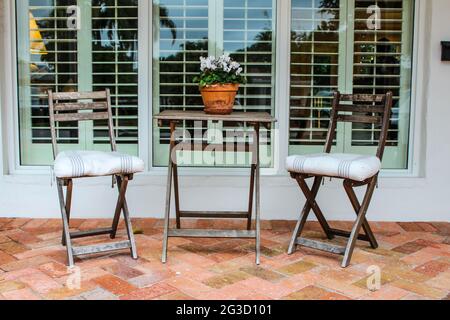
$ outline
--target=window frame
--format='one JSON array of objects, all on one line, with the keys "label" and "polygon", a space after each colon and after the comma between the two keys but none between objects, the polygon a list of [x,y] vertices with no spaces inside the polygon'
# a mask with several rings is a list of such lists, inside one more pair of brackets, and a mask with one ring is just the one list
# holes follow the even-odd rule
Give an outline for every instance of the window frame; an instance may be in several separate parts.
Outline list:
[{"label": "window frame", "polygon": [[[422,177],[425,157],[421,152],[426,147],[422,137],[426,120],[421,116],[425,111],[426,88],[425,87],[428,64],[418,64],[419,59],[427,58],[427,40],[426,29],[429,7],[424,0],[415,0],[413,36],[412,86],[408,157],[408,169],[388,169],[382,171],[381,177],[404,178]],[[48,166],[25,166],[20,164],[20,134],[18,102],[18,91],[16,17],[16,6],[15,1],[6,1],[4,10],[10,14],[5,14],[4,39],[10,49],[6,51],[5,59],[4,92],[4,105],[2,105],[2,117],[5,124],[7,135],[3,135],[3,142],[6,146],[7,156],[7,173],[12,175],[41,174],[48,175],[50,171]],[[262,169],[262,174],[268,176],[287,176],[284,160],[288,155],[289,127],[289,95],[290,77],[289,73],[290,57],[290,42],[281,39],[290,39],[291,19],[291,1],[277,0],[277,27],[275,31],[276,54],[275,105],[275,116],[278,121],[273,139],[274,147],[274,167],[267,169]],[[144,175],[165,175],[168,168],[153,167],[152,160],[152,143],[153,121],[150,121],[152,114],[152,59],[142,59],[142,57],[152,57],[153,47],[152,39],[153,25],[149,17],[153,17],[152,2],[147,0],[139,0],[139,73],[138,82],[139,102],[138,139],[139,155],[146,163],[146,170]],[[183,175],[207,176],[213,173],[217,176],[239,176],[248,174],[248,170],[244,168],[200,168],[196,169],[186,168],[181,170]]]}]

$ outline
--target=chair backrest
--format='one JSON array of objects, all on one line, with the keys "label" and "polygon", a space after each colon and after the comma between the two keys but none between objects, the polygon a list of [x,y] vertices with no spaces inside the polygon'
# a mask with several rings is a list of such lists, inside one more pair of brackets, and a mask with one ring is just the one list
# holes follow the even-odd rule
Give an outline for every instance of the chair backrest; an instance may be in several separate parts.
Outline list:
[{"label": "chair backrest", "polygon": [[376,156],[382,161],[388,133],[392,109],[393,97],[392,91],[385,94],[370,95],[364,94],[342,94],[336,90],[333,96],[330,125],[326,141],[325,152],[330,153],[332,148],[338,122],[342,122],[361,123],[377,125],[381,127],[377,152]]},{"label": "chair backrest", "polygon": [[107,120],[108,124],[110,142],[112,151],[116,151],[116,144],[113,126],[110,91],[107,88],[105,91],[89,92],[71,92],[55,93],[50,90],[48,92],[49,110],[51,133],[54,159],[58,153],[57,123],[62,122],[74,122],[100,120]]}]

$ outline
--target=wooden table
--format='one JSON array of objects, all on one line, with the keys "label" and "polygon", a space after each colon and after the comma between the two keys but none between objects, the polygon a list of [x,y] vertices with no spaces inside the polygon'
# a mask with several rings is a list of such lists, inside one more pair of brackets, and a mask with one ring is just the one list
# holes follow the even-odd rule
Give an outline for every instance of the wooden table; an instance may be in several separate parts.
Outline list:
[{"label": "wooden table", "polygon": [[[230,115],[211,115],[207,114],[202,111],[164,111],[153,118],[157,120],[160,127],[165,123],[169,123],[170,127],[170,148],[168,170],[165,210],[164,231],[162,261],[164,264],[167,260],[167,247],[169,237],[229,238],[248,238],[255,239],[256,243],[256,264],[260,264],[260,157],[259,153],[260,139],[260,127],[264,126],[269,129],[276,120],[269,113],[261,112],[234,112]],[[175,148],[178,144],[183,143],[183,150],[186,150],[184,141],[177,141],[175,137],[175,132],[177,124],[183,121],[210,121],[217,122],[221,121],[246,123],[254,128],[253,151],[250,147],[249,143],[236,143],[234,150],[236,153],[243,144],[246,148],[245,151],[252,153],[252,160],[250,174],[250,185],[248,207],[247,211],[185,211],[180,209],[179,187],[178,180],[178,168]],[[216,230],[194,229],[181,229],[181,218],[200,218],[215,219],[219,218],[228,219],[247,219],[247,230]],[[174,192],[176,216],[176,229],[170,229],[169,226],[171,203],[172,181],[174,186]],[[252,214],[255,206],[255,230],[252,230]],[[202,144],[201,151],[208,145]],[[192,146],[192,142],[188,143]]]}]

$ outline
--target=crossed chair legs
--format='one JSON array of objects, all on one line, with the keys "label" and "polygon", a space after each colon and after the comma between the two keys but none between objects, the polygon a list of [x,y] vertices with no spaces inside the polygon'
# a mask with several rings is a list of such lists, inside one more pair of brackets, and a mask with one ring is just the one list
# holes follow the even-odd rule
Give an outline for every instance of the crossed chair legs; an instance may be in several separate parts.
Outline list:
[{"label": "crossed chair legs", "polygon": [[[365,217],[377,182],[377,175],[364,182],[358,182],[350,180],[344,180],[343,185],[357,216],[351,232],[334,229],[330,227],[316,201],[317,195],[324,177],[315,177],[311,190],[305,180],[312,177],[299,174],[292,174],[306,198],[306,202],[296,225],[288,250],[288,254],[292,254],[298,245],[342,255],[344,256],[341,266],[344,268],[349,266],[357,239],[369,242],[372,248],[376,249],[378,245],[370,226]],[[70,232],[69,226],[71,209],[73,186],[73,179],[57,179],[57,186],[63,225],[62,244],[66,246],[68,257],[68,263],[70,267],[74,266],[74,256],[119,250],[129,248],[133,259],[137,259],[137,253],[135,241],[126,199],[126,192],[129,180],[133,179],[132,175],[116,176],[119,194],[116,205],[115,213],[111,227],[86,231]],[[346,247],[339,246],[300,237],[312,209],[328,239],[330,240],[337,236],[349,238]],[[127,241],[87,246],[72,247],[72,239],[109,234],[111,239],[115,239],[121,212],[123,213],[128,239]],[[368,186],[365,195],[360,205],[353,187]],[[359,234],[362,227],[365,234]],[[64,197],[64,187],[66,187],[66,192]]]},{"label": "crossed chair legs", "polygon": [[[129,248],[133,259],[137,259],[137,253],[135,241],[126,199],[126,192],[129,180],[132,180],[133,175],[126,175],[122,176],[115,176],[119,193],[116,205],[112,226],[108,228],[104,228],[86,231],[74,232],[70,232],[69,227],[72,199],[73,183],[73,179],[57,179],[57,183],[58,193],[63,224],[62,244],[66,246],[68,257],[68,264],[70,267],[74,266],[74,256],[119,250]],[[87,237],[92,236],[109,234],[112,240],[116,237],[117,230],[121,213],[123,213],[128,239],[127,241],[76,247],[72,246],[72,239]],[[64,187],[66,187],[66,193],[64,198]]]},{"label": "crossed chair legs", "polygon": [[[297,182],[305,196],[307,201],[301,213],[295,228],[288,250],[288,254],[292,254],[298,244],[315,249],[342,255],[344,256],[341,266],[345,268],[349,266],[357,239],[369,242],[372,248],[376,249],[378,245],[370,226],[365,217],[377,182],[377,175],[363,182],[358,182],[351,180],[344,180],[343,185],[357,216],[351,232],[348,232],[331,228],[327,222],[321,210],[316,201],[316,198],[324,177],[314,177],[314,182],[310,190],[305,180],[313,177],[292,173],[291,175]],[[346,247],[338,246],[326,243],[299,237],[303,230],[309,214],[312,209],[328,239],[330,240],[337,236],[349,238]],[[361,204],[359,202],[353,188],[367,186],[367,189],[363,200]],[[362,226],[365,234],[359,234]]]}]

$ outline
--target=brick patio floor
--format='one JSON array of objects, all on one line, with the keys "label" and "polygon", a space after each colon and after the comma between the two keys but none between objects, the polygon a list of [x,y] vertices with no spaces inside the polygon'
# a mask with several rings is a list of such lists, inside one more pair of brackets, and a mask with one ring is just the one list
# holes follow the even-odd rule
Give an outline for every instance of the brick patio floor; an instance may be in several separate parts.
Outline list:
[{"label": "brick patio floor", "polygon": [[[303,248],[289,257],[286,252],[294,223],[285,221],[264,221],[262,235],[263,253],[261,267],[254,266],[254,242],[249,240],[221,239],[192,239],[170,238],[168,262],[165,266],[160,261],[162,232],[161,221],[152,219],[134,219],[134,224],[140,260],[133,261],[127,251],[75,260],[78,269],[70,270],[66,269],[66,251],[60,244],[61,220],[11,219],[2,218],[0,222],[0,299],[302,299],[450,299],[450,223],[372,223],[380,245],[379,250],[372,250],[364,243],[358,242],[350,268],[340,269],[341,257]],[[229,228],[238,226],[242,227],[245,223],[226,221],[212,223],[204,220],[183,222],[184,227]],[[368,269],[371,265],[381,268],[381,288],[377,291],[367,290]],[[73,220],[71,224],[74,228],[81,230],[110,225],[108,220]],[[322,237],[317,223],[312,222],[307,225],[307,237]],[[80,240],[74,243],[83,244],[106,240],[104,236]],[[345,222],[333,222],[334,227],[350,229],[352,224]],[[121,238],[125,234],[121,228]]]}]

